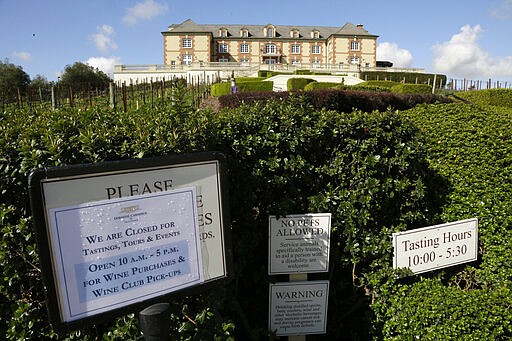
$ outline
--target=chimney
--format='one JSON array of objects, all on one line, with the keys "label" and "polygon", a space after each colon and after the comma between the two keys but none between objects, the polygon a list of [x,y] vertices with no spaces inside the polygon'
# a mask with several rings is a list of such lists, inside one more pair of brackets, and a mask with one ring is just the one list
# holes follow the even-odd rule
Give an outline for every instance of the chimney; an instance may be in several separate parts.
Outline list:
[{"label": "chimney", "polygon": [[357,24],[357,28],[363,28],[363,24]]}]

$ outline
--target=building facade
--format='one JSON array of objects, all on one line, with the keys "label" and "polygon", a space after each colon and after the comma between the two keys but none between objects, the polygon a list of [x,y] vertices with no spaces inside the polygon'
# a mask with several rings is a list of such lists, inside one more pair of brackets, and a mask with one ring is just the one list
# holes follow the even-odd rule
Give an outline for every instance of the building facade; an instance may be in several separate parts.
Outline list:
[{"label": "building facade", "polygon": [[167,31],[162,32],[164,44],[164,64],[169,66],[188,65],[195,63],[230,62],[251,65],[265,64],[308,65],[315,67],[357,65],[363,67],[376,67],[376,49],[378,36],[371,34],[360,25],[355,25],[348,23],[341,27],[284,26],[271,24],[263,25],[230,25],[226,24],[212,25],[197,24],[190,19],[178,24],[174,24],[168,27]]}]

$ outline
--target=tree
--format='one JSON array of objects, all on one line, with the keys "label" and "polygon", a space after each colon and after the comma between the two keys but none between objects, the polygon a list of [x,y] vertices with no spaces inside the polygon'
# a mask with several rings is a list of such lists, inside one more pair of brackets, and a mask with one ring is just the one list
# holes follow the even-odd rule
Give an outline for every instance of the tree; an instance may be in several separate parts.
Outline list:
[{"label": "tree", "polygon": [[61,76],[59,81],[59,85],[69,87],[69,86],[77,88],[89,84],[93,87],[103,87],[111,81],[110,77],[106,74],[98,69],[86,64],[79,62],[77,62],[72,65],[67,65],[64,72]]},{"label": "tree", "polygon": [[50,87],[50,83],[47,79],[47,78],[41,75],[35,75],[37,76],[33,78],[30,83],[30,87],[34,89],[42,88],[46,88]]},{"label": "tree", "polygon": [[8,102],[15,102],[19,89],[20,93],[25,93],[27,87],[30,82],[30,78],[28,74],[24,72],[21,66],[17,66],[9,62],[6,58],[2,63],[0,60],[0,101],[7,103]]}]

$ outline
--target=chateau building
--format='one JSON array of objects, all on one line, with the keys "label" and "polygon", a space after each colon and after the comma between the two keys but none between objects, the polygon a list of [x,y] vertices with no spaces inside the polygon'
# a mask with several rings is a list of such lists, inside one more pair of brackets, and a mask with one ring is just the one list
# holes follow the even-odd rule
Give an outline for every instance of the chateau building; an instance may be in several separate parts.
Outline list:
[{"label": "chateau building", "polygon": [[330,66],[345,66],[354,64],[364,67],[376,67],[376,49],[378,36],[371,34],[361,25],[355,25],[347,23],[341,27],[307,26],[289,26],[269,24],[265,25],[197,24],[189,19],[181,23],[169,26],[167,31],[162,32],[164,43],[164,64],[172,66],[219,62],[233,62],[250,65],[266,64],[309,65],[321,67]]}]

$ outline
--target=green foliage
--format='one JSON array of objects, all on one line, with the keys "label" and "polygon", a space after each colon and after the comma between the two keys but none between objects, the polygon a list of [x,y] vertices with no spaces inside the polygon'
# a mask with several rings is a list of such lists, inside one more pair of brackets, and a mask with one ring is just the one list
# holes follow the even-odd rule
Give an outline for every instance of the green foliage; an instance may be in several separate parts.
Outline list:
[{"label": "green foliage", "polygon": [[224,95],[230,94],[231,90],[231,83],[229,82],[220,82],[222,83],[217,83],[212,85],[210,91],[211,95],[215,97],[218,97]]},{"label": "green foliage", "polygon": [[258,77],[261,78],[269,78],[277,75],[284,74],[283,72],[272,71],[268,70],[259,70],[258,73]]},{"label": "green foliage", "polygon": [[[251,92],[268,91],[272,91],[273,87],[273,82],[256,80],[245,81],[242,79],[237,79],[235,84],[238,88],[239,93]],[[223,95],[227,95],[231,93],[231,82],[224,82],[222,83],[213,84],[211,88],[211,96],[218,97]]]},{"label": "green foliage", "polygon": [[383,324],[383,339],[412,339],[419,335],[426,340],[508,340],[512,334],[512,315],[509,310],[512,303],[512,220],[509,213],[512,208],[512,134],[512,109],[487,106],[483,109],[470,105],[453,104],[440,106],[420,106],[403,113],[420,128],[426,139],[429,165],[443,177],[451,181],[445,202],[433,223],[444,222],[477,217],[479,221],[479,263],[449,268],[430,280],[416,279],[409,283],[381,285],[377,292],[385,290],[386,296],[380,295],[374,306],[377,317]]},{"label": "green foliage", "polygon": [[304,90],[304,87],[308,84],[316,81],[312,79],[308,78],[289,78],[287,82],[287,89],[290,91]]},{"label": "green foliage", "polygon": [[272,91],[273,87],[273,82],[269,81],[252,81],[248,82],[236,82],[237,87],[239,92],[249,92],[268,91]]},{"label": "green foliage", "polygon": [[510,108],[512,108],[512,89],[489,89],[485,90],[479,90],[475,91],[461,92],[457,93],[457,96],[469,101],[474,104],[479,105],[487,105],[500,106]]},{"label": "green foliage", "polygon": [[72,65],[67,65],[59,80],[58,85],[65,87],[72,87],[79,88],[85,84],[89,84],[93,87],[103,87],[111,81],[110,77],[103,72],[98,69],[96,69],[89,65],[79,62],[77,62]]},{"label": "green foliage", "polygon": [[24,72],[21,66],[17,66],[10,63],[7,59],[0,63],[0,102],[8,103],[15,102],[18,95],[18,89],[23,95],[25,92],[27,87],[30,82],[30,78],[28,74]]},{"label": "green foliage", "polygon": [[[197,340],[268,339],[268,283],[280,278],[269,278],[267,270],[268,216],[302,212],[332,212],[330,274],[318,274],[318,278],[330,278],[330,291],[327,334],[317,338],[329,340],[383,339],[388,340],[508,340],[512,334],[512,262],[512,133],[512,108],[453,104],[425,104],[406,111],[329,110],[313,106],[310,96],[342,96],[331,92],[277,93],[282,99],[239,103],[237,108],[223,110],[218,113],[193,109],[179,87],[176,102],[155,109],[145,106],[125,113],[102,107],[37,112],[26,110],[0,112],[0,224],[1,232],[0,265],[4,274],[0,279],[0,334],[9,339],[58,339],[46,321],[46,311],[34,233],[27,201],[27,176],[33,168],[213,150],[222,151],[227,157],[229,176],[229,196],[234,259],[234,280],[222,287],[193,297],[177,297],[171,304],[171,322],[174,339]],[[479,261],[427,274],[400,279],[391,267],[393,249],[390,236],[393,232],[473,217],[479,218],[480,249]],[[132,340],[141,337],[135,313],[95,326],[64,335],[68,340]],[[353,91],[343,96],[360,96],[359,102],[369,102],[370,95]],[[374,99],[380,101],[386,96],[406,96],[393,94],[381,94]]]},{"label": "green foliage", "polygon": [[392,87],[391,88],[391,92],[394,93],[410,93],[423,94],[427,94],[432,93],[432,87],[428,85],[422,84],[399,84]]},{"label": "green foliage", "polygon": [[308,83],[304,88],[305,91],[319,89],[335,88],[339,86],[340,84],[341,83],[327,82],[310,82],[312,83]]},{"label": "green foliage", "polygon": [[427,84],[432,86],[435,78],[436,82],[436,88],[438,88],[442,85],[446,85],[447,79],[446,75],[436,74],[437,75],[431,74],[415,72],[398,72],[376,71],[364,71],[360,73],[360,78],[367,81],[374,80],[383,80],[413,84]]},{"label": "green foliage", "polygon": [[379,80],[370,80],[372,81],[368,81],[354,85],[353,87],[357,89],[358,88],[369,88],[374,87],[379,88],[383,88],[391,90],[391,88],[402,83],[398,82],[382,80],[378,81]]}]

